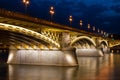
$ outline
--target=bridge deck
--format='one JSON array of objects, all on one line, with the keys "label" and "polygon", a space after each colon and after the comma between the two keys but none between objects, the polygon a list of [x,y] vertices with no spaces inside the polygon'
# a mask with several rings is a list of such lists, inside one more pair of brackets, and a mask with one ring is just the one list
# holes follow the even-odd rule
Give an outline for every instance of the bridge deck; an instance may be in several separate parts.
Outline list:
[{"label": "bridge deck", "polygon": [[99,36],[101,35],[89,32],[82,30],[78,30],[78,29],[66,26],[54,23],[51,23],[51,22],[36,18],[32,17],[30,17],[30,16],[15,12],[9,11],[2,9],[0,9],[0,22],[4,23],[8,23],[11,24],[16,25],[30,29],[38,32],[42,29],[52,30],[57,31],[66,31],[70,32],[68,31],[73,32],[78,32],[84,34],[95,36]]}]

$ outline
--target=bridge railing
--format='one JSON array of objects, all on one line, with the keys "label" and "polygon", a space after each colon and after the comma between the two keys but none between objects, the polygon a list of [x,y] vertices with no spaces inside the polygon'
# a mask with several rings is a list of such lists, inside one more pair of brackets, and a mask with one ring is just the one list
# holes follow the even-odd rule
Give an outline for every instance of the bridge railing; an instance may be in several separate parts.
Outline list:
[{"label": "bridge railing", "polygon": [[37,18],[31,17],[27,15],[21,13],[10,11],[4,9],[0,9],[0,15],[6,17],[8,17],[21,20],[32,22],[40,24],[43,24],[54,27],[61,29],[69,30],[72,31],[79,32],[89,35],[100,36],[100,35],[93,33],[82,30],[80,30],[70,27],[62,25],[56,23],[52,23],[48,21]]}]

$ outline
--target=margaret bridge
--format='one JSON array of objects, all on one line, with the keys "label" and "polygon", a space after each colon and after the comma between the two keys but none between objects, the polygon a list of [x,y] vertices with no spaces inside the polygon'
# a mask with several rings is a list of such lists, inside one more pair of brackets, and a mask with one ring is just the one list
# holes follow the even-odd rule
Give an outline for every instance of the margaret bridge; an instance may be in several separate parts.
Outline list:
[{"label": "margaret bridge", "polygon": [[42,65],[46,65],[65,66],[76,66],[78,65],[77,56],[104,56],[104,52],[105,54],[111,47],[115,46],[120,45],[120,41],[118,40],[113,40],[94,33],[89,32],[81,30],[80,30],[66,26],[65,26],[47,21],[32,17],[18,13],[0,9],[0,49],[7,49],[9,50],[9,54],[7,62],[9,64],[23,64]]}]

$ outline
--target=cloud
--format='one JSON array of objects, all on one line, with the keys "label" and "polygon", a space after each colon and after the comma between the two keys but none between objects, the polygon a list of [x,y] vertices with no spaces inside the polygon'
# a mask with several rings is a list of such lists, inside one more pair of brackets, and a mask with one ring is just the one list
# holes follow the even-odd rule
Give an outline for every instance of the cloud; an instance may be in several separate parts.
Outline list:
[{"label": "cloud", "polygon": [[120,16],[120,14],[113,10],[108,10],[103,12],[99,15],[106,17],[109,17]]},{"label": "cloud", "polygon": [[115,5],[111,6],[111,9],[117,13],[120,14],[120,3],[119,5]]}]

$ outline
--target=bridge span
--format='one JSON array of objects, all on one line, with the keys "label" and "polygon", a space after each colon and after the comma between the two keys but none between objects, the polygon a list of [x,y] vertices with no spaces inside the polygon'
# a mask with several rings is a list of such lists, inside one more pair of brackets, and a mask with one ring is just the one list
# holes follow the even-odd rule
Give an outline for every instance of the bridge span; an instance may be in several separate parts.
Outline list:
[{"label": "bridge span", "polygon": [[77,66],[78,64],[77,60],[77,56],[103,56],[103,53],[107,52],[109,49],[109,47],[111,47],[117,44],[118,45],[120,45],[120,41],[114,41],[114,43],[111,42],[113,42],[111,39],[105,38],[101,36],[98,34],[88,32],[81,30],[80,30],[66,26],[61,25],[47,21],[25,15],[18,13],[13,12],[1,9],[0,10],[0,48],[8,48],[9,50],[9,55],[7,63],[12,64],[23,64],[42,65],[46,65],[65,66]]}]

